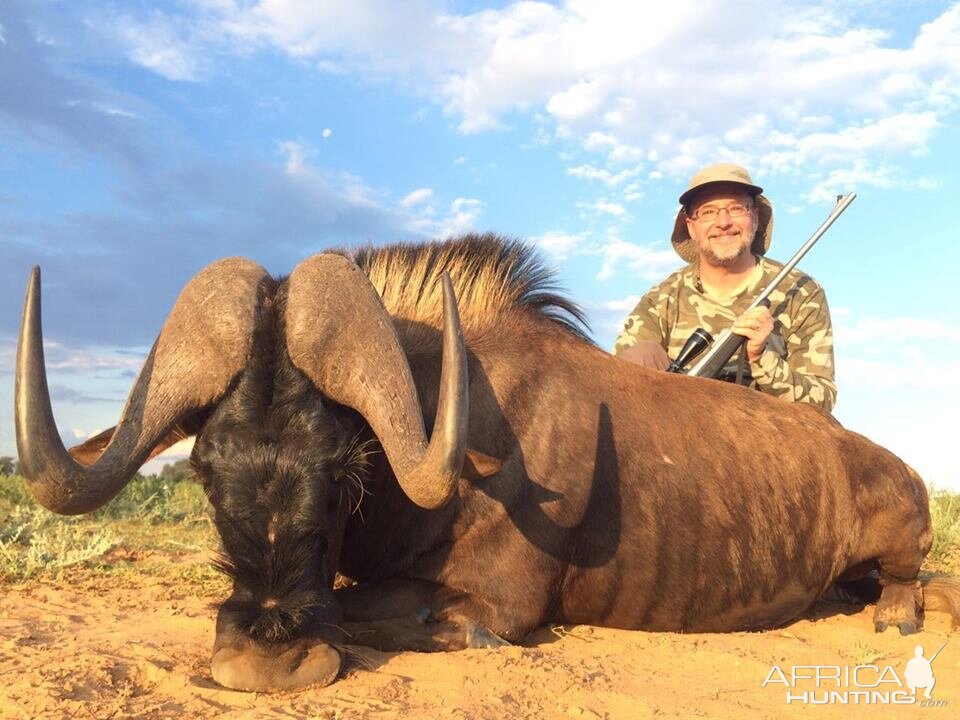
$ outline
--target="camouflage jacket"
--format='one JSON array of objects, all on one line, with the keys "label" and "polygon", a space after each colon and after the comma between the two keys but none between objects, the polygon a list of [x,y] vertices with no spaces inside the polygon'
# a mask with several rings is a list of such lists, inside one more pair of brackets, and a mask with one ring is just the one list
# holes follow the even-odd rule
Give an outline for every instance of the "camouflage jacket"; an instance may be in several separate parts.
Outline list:
[{"label": "camouflage jacket", "polygon": [[[794,268],[770,295],[774,328],[758,361],[749,363],[749,385],[761,391],[787,400],[808,402],[832,411],[836,398],[831,318],[823,289],[810,277]],[[672,274],[645,294],[626,320],[624,328],[614,344],[614,355],[640,341],[655,341],[663,347],[671,359],[675,358],[691,333],[700,326],[714,335],[731,326],[736,317],[744,312],[759,292],[771,282],[783,265],[762,256],[760,262],[761,272],[757,280],[726,304],[721,304],[697,289],[698,279],[696,267],[692,264]]]}]

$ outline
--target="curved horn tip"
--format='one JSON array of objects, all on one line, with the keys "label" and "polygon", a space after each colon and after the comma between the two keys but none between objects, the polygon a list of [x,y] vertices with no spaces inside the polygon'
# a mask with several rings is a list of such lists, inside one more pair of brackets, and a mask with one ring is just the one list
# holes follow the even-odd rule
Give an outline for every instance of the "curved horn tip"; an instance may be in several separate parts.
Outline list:
[{"label": "curved horn tip", "polygon": [[450,324],[451,320],[459,326],[460,322],[460,316],[457,296],[453,286],[452,280],[445,270],[442,276],[443,298],[443,303],[445,324]]},{"label": "curved horn tip", "polygon": [[41,270],[39,265],[34,265],[31,269],[28,276],[25,295],[25,304],[24,309],[26,314],[27,309],[33,307],[39,302],[41,287]]}]

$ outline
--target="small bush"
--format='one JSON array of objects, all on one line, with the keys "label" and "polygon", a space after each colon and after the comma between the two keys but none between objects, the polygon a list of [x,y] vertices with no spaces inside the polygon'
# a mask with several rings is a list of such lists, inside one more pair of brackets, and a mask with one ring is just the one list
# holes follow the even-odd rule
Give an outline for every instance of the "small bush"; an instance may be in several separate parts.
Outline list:
[{"label": "small bush", "polygon": [[17,476],[0,476],[0,581],[12,582],[23,581],[46,573],[60,578],[64,568],[76,565],[88,566],[114,548],[122,546],[131,549],[171,546],[181,549],[209,547],[215,540],[209,519],[208,503],[202,489],[195,483],[173,481],[152,476],[143,477],[138,475],[110,503],[90,515],[70,517],[56,515],[38,506],[30,493],[25,480]]},{"label": "small bush", "polygon": [[0,474],[0,521],[3,521],[3,511],[7,508],[19,506],[35,507],[36,505],[24,479],[19,476],[13,475],[6,476]]},{"label": "small bush", "polygon": [[929,494],[931,518],[933,529],[933,543],[927,559],[928,566],[932,569],[950,572],[960,572],[960,494],[945,490],[932,489]]},{"label": "small bush", "polygon": [[192,517],[205,516],[207,512],[207,501],[201,487],[195,483],[173,481],[154,475],[144,477],[138,475],[112,500],[105,506],[93,514],[93,518],[124,519],[142,519],[157,523],[177,523]]},{"label": "small bush", "polygon": [[19,506],[13,509],[0,527],[0,579],[11,581],[22,581],[46,572],[59,575],[62,569],[102,556],[117,544],[119,537],[108,527],[94,527],[78,518],[59,518],[42,509]]}]

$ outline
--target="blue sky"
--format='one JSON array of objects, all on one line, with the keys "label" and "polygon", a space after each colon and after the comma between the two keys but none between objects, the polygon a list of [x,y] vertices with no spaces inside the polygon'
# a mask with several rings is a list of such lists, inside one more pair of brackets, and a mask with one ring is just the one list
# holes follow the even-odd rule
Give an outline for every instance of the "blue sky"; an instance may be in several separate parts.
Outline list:
[{"label": "blue sky", "polygon": [[495,231],[536,242],[572,296],[587,309],[595,339],[609,349],[625,314],[648,287],[681,264],[668,244],[677,198],[697,166],[726,159],[747,165],[774,204],[776,230],[770,256],[786,261],[822,221],[838,193],[857,191],[858,199],[800,265],[825,286],[834,316],[841,422],[894,450],[936,485],[960,488],[954,449],[955,406],[960,398],[960,329],[955,300],[960,239],[951,210],[960,194],[960,4],[934,1],[841,3],[721,2],[455,2],[178,0],[174,2],[6,0],[0,7],[0,455],[15,454],[11,366],[28,268],[40,263],[44,274],[44,325],[55,414],[66,438],[79,438],[115,423],[133,377],[181,286],[204,265],[225,255],[247,255],[279,275],[322,248],[443,236],[469,230]]}]

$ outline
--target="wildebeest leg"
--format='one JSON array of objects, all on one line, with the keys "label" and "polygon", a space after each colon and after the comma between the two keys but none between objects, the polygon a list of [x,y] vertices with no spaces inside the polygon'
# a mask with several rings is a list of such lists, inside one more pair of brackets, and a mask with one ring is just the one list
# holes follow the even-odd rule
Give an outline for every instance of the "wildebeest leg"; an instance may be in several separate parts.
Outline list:
[{"label": "wildebeest leg", "polygon": [[440,621],[427,614],[423,614],[360,622],[345,622],[342,626],[346,633],[348,642],[387,651],[410,650],[424,652],[451,651],[472,648],[485,648],[505,646],[509,643],[468,618],[461,616]]},{"label": "wildebeest leg", "polygon": [[875,559],[878,566],[882,590],[874,615],[875,630],[881,632],[894,623],[903,635],[914,633],[922,626],[923,592],[918,576],[921,565],[932,544],[932,533],[926,489],[920,476],[905,464],[901,472],[885,472],[871,476],[868,471],[858,501],[858,510],[865,522],[861,536],[861,551],[863,560]]},{"label": "wildebeest leg", "polygon": [[917,632],[922,625],[923,594],[921,584],[918,578],[919,571],[930,542],[924,543],[921,532],[905,533],[901,531],[896,550],[880,557],[879,562],[881,592],[874,615],[875,631],[882,632],[892,625],[897,625],[902,636]]},{"label": "wildebeest leg", "polygon": [[438,592],[439,586],[432,582],[408,579],[395,579],[366,584],[359,584],[337,589],[334,594],[343,612],[344,619],[348,621],[368,621],[410,616],[421,614],[424,609],[430,610]]},{"label": "wildebeest leg", "polygon": [[878,603],[882,589],[879,578],[878,565],[874,559],[856,565],[848,569],[838,577],[824,595],[823,599],[832,601],[863,605]]},{"label": "wildebeest leg", "polygon": [[459,606],[470,605],[464,596],[432,582],[412,579],[397,579],[375,583],[350,586],[336,591],[335,595],[346,619],[342,626],[348,635],[349,641],[383,650],[413,650],[426,652],[500,646],[509,643],[459,610]]}]

